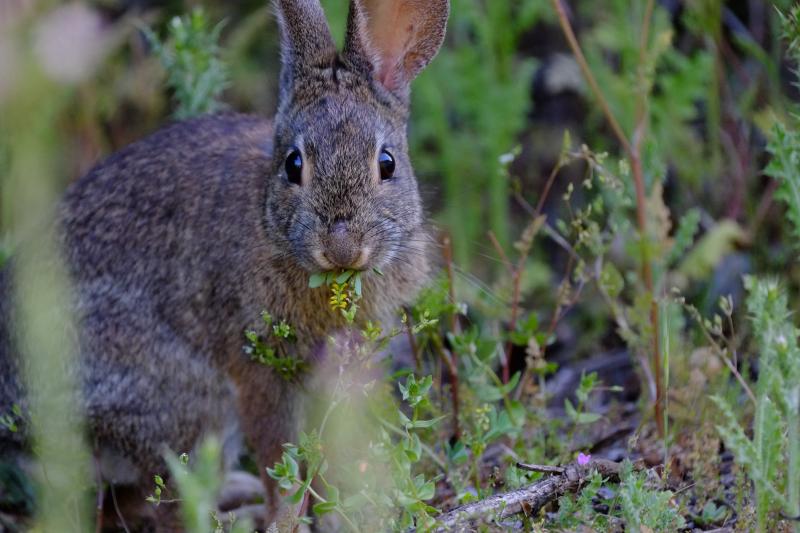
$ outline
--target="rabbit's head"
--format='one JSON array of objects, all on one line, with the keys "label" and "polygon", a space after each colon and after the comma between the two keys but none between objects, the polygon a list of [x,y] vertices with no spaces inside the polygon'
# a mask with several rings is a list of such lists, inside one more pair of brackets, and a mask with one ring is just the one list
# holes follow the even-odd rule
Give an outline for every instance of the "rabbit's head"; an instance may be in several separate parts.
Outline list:
[{"label": "rabbit's head", "polygon": [[410,255],[423,253],[424,245],[422,206],[408,153],[406,130],[409,107],[409,84],[436,54],[443,40],[449,9],[448,0],[352,0],[343,52],[336,49],[319,0],[274,0],[282,39],[282,65],[278,111],[275,122],[274,162],[266,211],[267,229],[280,240],[295,263],[310,272],[344,269],[384,268],[395,263],[415,264]]}]

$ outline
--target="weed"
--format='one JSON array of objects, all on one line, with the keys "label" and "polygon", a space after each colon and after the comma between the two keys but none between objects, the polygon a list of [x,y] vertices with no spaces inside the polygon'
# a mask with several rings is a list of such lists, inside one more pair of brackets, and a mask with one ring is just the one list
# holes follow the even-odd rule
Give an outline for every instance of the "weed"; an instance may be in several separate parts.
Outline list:
[{"label": "weed", "polygon": [[296,339],[291,326],[283,320],[275,324],[272,317],[268,312],[262,312],[262,321],[265,329],[275,341],[264,340],[255,330],[249,330],[245,332],[245,337],[249,343],[242,349],[253,360],[270,367],[283,378],[288,381],[296,381],[308,368],[308,363],[295,356],[283,353]]},{"label": "weed", "polygon": [[173,17],[168,26],[168,38],[163,42],[150,28],[143,28],[144,33],[167,74],[167,84],[172,92],[176,105],[174,113],[176,118],[183,119],[203,114],[216,112],[223,108],[219,98],[228,84],[227,67],[219,57],[220,53],[218,42],[223,23],[218,24],[210,29],[208,19],[202,8],[195,8],[191,13],[182,17]]},{"label": "weed", "polygon": [[759,376],[756,385],[752,438],[747,435],[747,427],[742,425],[736,406],[720,396],[712,397],[724,417],[717,427],[727,446],[735,453],[737,461],[744,467],[755,486],[757,524],[760,531],[769,531],[778,515],[797,516],[800,512],[800,352],[797,340],[799,332],[792,322],[785,292],[775,280],[766,280],[749,277],[745,282],[748,292],[747,306],[757,345],[760,349]]}]

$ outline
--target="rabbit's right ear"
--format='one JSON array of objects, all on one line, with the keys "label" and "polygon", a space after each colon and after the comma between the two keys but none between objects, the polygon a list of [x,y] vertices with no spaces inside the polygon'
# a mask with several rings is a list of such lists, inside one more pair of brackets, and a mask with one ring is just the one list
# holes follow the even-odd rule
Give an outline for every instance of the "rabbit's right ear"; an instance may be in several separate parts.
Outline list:
[{"label": "rabbit's right ear", "polygon": [[309,70],[329,67],[335,63],[337,52],[324,12],[318,0],[272,0],[280,30],[282,65],[280,83],[280,100],[284,103],[294,87],[296,80]]}]

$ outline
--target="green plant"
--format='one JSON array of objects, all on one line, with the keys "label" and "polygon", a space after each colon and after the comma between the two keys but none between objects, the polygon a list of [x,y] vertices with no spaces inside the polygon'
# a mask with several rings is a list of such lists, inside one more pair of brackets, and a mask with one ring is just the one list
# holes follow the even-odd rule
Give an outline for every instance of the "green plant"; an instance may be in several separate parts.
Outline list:
[{"label": "green plant", "polygon": [[670,491],[655,490],[648,485],[647,473],[634,471],[630,462],[625,462],[620,476],[619,501],[621,508],[621,514],[627,527],[634,531],[641,531],[645,528],[655,531],[669,532],[678,530],[684,526],[684,520],[671,503],[674,494]]},{"label": "green plant", "polygon": [[723,420],[716,428],[754,483],[755,491],[757,524],[760,531],[770,531],[778,514],[793,516],[800,514],[800,347],[798,343],[798,330],[792,322],[786,292],[777,281],[747,277],[744,283],[748,291],[747,306],[755,338],[755,344],[759,349],[759,376],[756,385],[752,437],[748,436],[747,427],[737,414],[738,408],[728,400],[714,395],[713,399],[723,415]]},{"label": "green plant", "polygon": [[787,205],[787,216],[792,225],[795,248],[800,240],[800,132],[789,128],[780,122],[776,122],[773,128],[771,137],[767,148],[772,156],[765,172],[778,181],[779,185],[776,194],[777,198]]},{"label": "green plant", "polygon": [[[410,417],[399,406],[394,412],[393,420],[388,420],[381,414],[374,415],[383,427],[374,442],[360,445],[364,454],[353,466],[360,474],[357,479],[346,480],[341,488],[329,480],[328,473],[330,464],[325,452],[326,429],[332,413],[346,401],[341,397],[334,397],[323,418],[320,429],[301,434],[298,444],[286,444],[282,460],[267,470],[268,475],[277,481],[280,487],[291,494],[287,501],[297,504],[309,497],[314,501],[312,508],[314,514],[320,517],[332,512],[337,513],[352,532],[372,528],[399,530],[414,526],[424,529],[433,523],[432,514],[438,512],[424,502],[434,497],[435,491],[434,481],[414,471],[414,466],[422,460],[423,448],[432,453],[421,441],[419,432],[432,428],[439,420],[423,417],[430,407],[428,396],[432,383],[430,376],[419,381],[411,374],[404,383],[398,384],[405,407],[410,409]],[[305,475],[301,476],[301,463],[305,468]],[[385,471],[376,465],[387,465]]]},{"label": "green plant", "polygon": [[167,73],[167,84],[172,92],[176,105],[174,113],[176,118],[183,119],[203,114],[216,112],[223,108],[220,98],[228,83],[227,67],[220,58],[219,38],[223,22],[210,29],[208,18],[202,8],[195,8],[190,14],[171,19],[168,26],[168,38],[163,42],[150,28],[143,28],[146,37]]},{"label": "green plant", "polygon": [[[337,272],[332,271],[312,274],[309,279],[309,288],[314,289],[324,285],[329,287],[331,293],[329,304],[332,310],[341,312],[348,324],[353,324],[358,310],[358,302],[362,297],[362,272],[350,269]],[[379,269],[372,269],[376,275],[383,275]]]},{"label": "green plant", "polygon": [[[747,277],[744,284],[748,291],[747,307],[759,356],[758,379],[753,393],[744,383],[743,388],[754,404],[752,437],[748,436],[745,425],[728,399],[718,396],[712,398],[724,415],[724,420],[717,429],[755,484],[756,522],[760,531],[769,530],[779,514],[794,517],[800,515],[800,384],[800,348],[798,344],[798,330],[793,322],[786,288],[776,280]],[[775,122],[767,149],[773,157],[764,171],[778,181],[776,195],[786,206],[795,248],[800,229],[800,135],[793,129],[780,122]],[[788,53],[800,63],[800,7],[796,6],[784,14],[779,12],[783,27],[783,37],[788,43]],[[796,523],[795,531],[800,530]]]},{"label": "green plant", "polygon": [[277,348],[268,340],[263,340],[255,330],[246,330],[245,337],[250,344],[244,347],[244,352],[255,361],[272,368],[283,378],[289,381],[297,380],[299,376],[308,370],[308,363],[293,355],[280,353],[296,340],[291,326],[283,320],[275,324],[272,317],[268,312],[262,312],[261,318],[268,336],[273,338]]},{"label": "green plant", "polygon": [[[184,525],[189,533],[248,533],[254,530],[246,520],[239,521],[233,513],[229,514],[224,522],[218,515],[216,509],[216,499],[222,474],[220,470],[221,460],[221,445],[215,438],[208,438],[200,445],[191,465],[188,454],[184,453],[178,456],[170,453],[166,457],[171,477],[170,483],[174,483],[178,498],[163,503],[175,504],[179,503]],[[167,490],[167,486],[161,476],[156,475],[154,493],[147,500],[156,505],[162,504],[162,492]]]},{"label": "green plant", "polygon": [[[797,130],[797,115],[792,115],[791,126],[778,121],[773,126],[767,149],[772,156],[765,172],[780,183],[775,195],[787,205],[787,215],[793,226],[793,235],[795,240],[800,240],[800,134]],[[795,6],[785,13],[778,11],[781,19],[783,30],[783,37],[788,44],[788,52],[792,57],[796,64],[800,64],[800,6]],[[800,87],[800,67],[796,67],[794,71],[797,79],[795,85]]]},{"label": "green plant", "polygon": [[596,511],[596,505],[606,505],[611,509],[612,501],[603,497],[600,490],[604,484],[604,478],[595,470],[590,477],[588,483],[577,497],[566,495],[559,498],[558,503],[558,512],[548,524],[554,530],[574,530],[582,526],[587,526],[601,531],[607,529],[614,518]]},{"label": "green plant", "polygon": [[23,420],[22,410],[19,404],[14,404],[10,412],[0,414],[0,425],[12,432],[16,432],[19,431],[19,425]]},{"label": "green plant", "polygon": [[[548,529],[557,530],[574,530],[586,525],[596,531],[616,531],[624,524],[626,530],[668,532],[680,530],[686,523],[672,502],[674,494],[670,491],[660,490],[648,478],[647,472],[637,472],[629,461],[625,461],[621,469],[619,484],[611,484],[595,471],[590,477],[587,485],[583,487],[579,496],[562,496],[559,500],[559,509],[557,515],[547,525]],[[600,491],[603,486],[611,490]]]},{"label": "green plant", "polygon": [[[654,441],[646,418],[638,431],[618,437],[664,458],[664,476],[672,483],[685,471],[693,481],[670,494],[632,470],[616,485],[594,475],[578,497],[562,496],[556,514],[538,514],[522,521],[546,529],[677,529],[679,508],[697,524],[774,527],[782,516],[797,516],[797,419],[791,380],[797,348],[791,318],[800,281],[793,244],[800,236],[800,160],[797,109],[782,77],[784,58],[800,58],[800,8],[782,0],[766,9],[761,38],[757,19],[716,0],[682,3],[680,19],[658,1],[609,0],[600,11],[589,0],[560,1],[579,35],[569,42],[585,74],[588,91],[574,96],[590,105],[575,121],[556,116],[553,123],[530,113],[535,59],[562,55],[566,46],[551,37],[559,13],[545,3],[454,0],[447,47],[415,84],[410,137],[415,168],[443,202],[430,204],[453,238],[443,241],[444,271],[394,326],[358,321],[362,294],[377,273],[333,272],[310,276],[309,290],[320,290],[345,327],[330,336],[331,368],[310,367],[292,355],[295,333],[288,323],[267,315],[244,337],[246,355],[300,385],[308,377],[325,382],[312,390],[322,407],[273,471],[294,501],[309,500],[310,513],[364,530],[426,529],[438,508],[469,502],[539,480],[537,474],[513,468],[514,460],[548,464],[570,460],[604,429],[589,400],[601,388],[594,374],[587,372],[562,417],[552,415],[550,374],[581,359],[625,348],[639,366],[643,402],[656,403],[655,420],[663,424],[664,438]],[[43,211],[24,202],[34,191],[23,177],[52,175],[52,168],[84,168],[98,154],[131,141],[164,119],[154,60],[143,58],[134,39],[131,48],[109,56],[96,78],[64,92],[41,78],[34,57],[20,56],[11,70],[0,60],[0,105],[5,119],[0,148],[2,264],[12,247],[19,251],[17,217]],[[265,46],[274,46],[276,28],[262,2],[206,2],[207,14],[195,12],[169,21],[162,38],[146,29],[152,48],[165,69],[178,117],[219,110],[228,68],[237,81],[227,97],[240,109],[269,114],[279,61],[266,59]],[[77,506],[87,522],[87,477],[53,477],[60,490],[41,484],[43,527],[66,522]],[[743,259],[749,272],[782,270],[781,284],[756,298],[764,279],[749,280],[750,327],[740,322],[738,272],[722,260]],[[59,446],[36,449],[43,465],[85,465],[88,456],[63,453],[81,427],[59,414],[52,437]],[[201,528],[221,528],[223,521],[207,513],[216,478],[195,471],[190,519]],[[725,501],[716,449],[720,446],[711,424],[718,424],[728,449],[735,451],[736,502]],[[531,160],[548,151],[540,141],[570,128],[543,190],[530,194],[531,181],[550,170]],[[61,340],[42,344],[43,332],[61,332],[39,318],[30,328],[31,354],[64,352]],[[153,502],[185,501],[172,476],[154,479]],[[28,292],[27,319],[46,317],[54,293]],[[343,34],[347,1],[323,0],[336,36]],[[26,291],[42,287],[31,273],[43,263],[16,259]],[[703,466],[687,451],[686,438],[714,434],[712,442],[701,442]],[[759,177],[763,149],[757,129],[769,136],[769,181]],[[613,401],[602,417],[619,430],[627,422]],[[0,426],[18,430],[21,416],[12,410],[0,416]],[[207,22],[223,18],[230,21],[225,50],[219,50],[221,27]],[[396,356],[390,371],[374,359],[385,350]],[[772,186],[787,216],[772,216]],[[186,8],[172,0],[163,6],[167,17]],[[694,497],[705,507],[677,507]],[[61,367],[41,360],[40,373]]]}]

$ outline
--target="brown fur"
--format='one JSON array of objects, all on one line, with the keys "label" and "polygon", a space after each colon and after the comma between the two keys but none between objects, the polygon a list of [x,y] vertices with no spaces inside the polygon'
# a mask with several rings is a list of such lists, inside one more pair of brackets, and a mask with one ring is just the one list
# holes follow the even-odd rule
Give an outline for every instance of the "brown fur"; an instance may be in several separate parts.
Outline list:
[{"label": "brown fur", "polygon": [[[308,289],[309,274],[321,270],[311,252],[324,248],[333,224],[343,223],[350,243],[371,250],[366,268],[379,267],[385,276],[365,272],[361,316],[383,320],[414,295],[429,273],[421,202],[407,152],[406,129],[408,84],[435,54],[443,38],[448,4],[443,0],[429,13],[421,3],[397,0],[398,9],[424,25],[408,35],[411,57],[396,64],[420,66],[396,71],[387,85],[377,78],[382,40],[381,29],[363,23],[371,17],[369,5],[354,4],[345,55],[336,53],[318,0],[277,0],[275,5],[282,33],[283,64],[279,110],[274,122],[241,115],[210,116],[174,124],[114,154],[69,188],[60,209],[59,221],[66,258],[74,289],[85,415],[93,438],[103,450],[126,458],[138,467],[139,481],[149,488],[152,473],[164,473],[163,450],[190,451],[204,433],[219,432],[234,411],[262,470],[279,459],[282,443],[293,440],[299,420],[300,385],[288,382],[243,354],[245,328],[257,327],[263,310],[295,327],[298,343],[284,348],[312,363],[322,355],[326,336],[344,325],[340,316],[328,307],[326,288]],[[7,273],[0,275],[0,409],[8,408],[21,395],[10,338]],[[292,145],[300,147],[311,178],[300,187],[287,182],[283,162]],[[377,155],[385,145],[396,158],[395,178],[381,182],[377,172]],[[273,514],[279,502],[272,492],[268,507]]]}]

